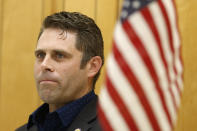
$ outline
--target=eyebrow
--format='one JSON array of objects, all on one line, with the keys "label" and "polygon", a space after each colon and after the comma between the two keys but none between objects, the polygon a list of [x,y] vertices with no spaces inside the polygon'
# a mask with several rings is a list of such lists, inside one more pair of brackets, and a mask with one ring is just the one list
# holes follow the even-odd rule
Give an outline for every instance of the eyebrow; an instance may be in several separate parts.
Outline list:
[{"label": "eyebrow", "polygon": [[35,54],[37,54],[41,52],[44,52],[44,50],[38,49],[39,50],[35,50],[34,53]]},{"label": "eyebrow", "polygon": [[[61,53],[68,57],[72,57],[72,54],[60,49],[55,49],[53,50],[52,51],[52,52],[59,53]],[[41,49],[37,49],[36,51],[35,49],[35,54],[42,52],[45,52],[45,50]]]}]

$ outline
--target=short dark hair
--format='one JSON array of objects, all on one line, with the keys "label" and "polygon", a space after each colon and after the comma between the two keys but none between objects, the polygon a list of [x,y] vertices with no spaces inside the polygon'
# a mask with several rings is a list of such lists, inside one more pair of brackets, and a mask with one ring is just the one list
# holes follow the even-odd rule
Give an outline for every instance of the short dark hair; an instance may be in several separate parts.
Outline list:
[{"label": "short dark hair", "polygon": [[[102,60],[102,67],[104,63],[104,54],[103,50],[104,50],[103,44],[103,40],[101,32],[99,28],[95,23],[94,20],[89,17],[78,12],[69,12],[61,11],[63,12],[56,13],[46,17],[43,22],[42,25],[38,38],[39,39],[42,34],[44,30],[44,29],[51,28],[61,29],[63,31],[69,31],[77,33],[76,48],[80,51],[82,51],[83,55],[81,62],[80,68],[84,68],[84,67],[91,58],[95,56],[100,56]],[[93,81],[93,87],[94,87],[97,80],[100,74],[100,73],[101,68],[98,73],[94,76]]]}]

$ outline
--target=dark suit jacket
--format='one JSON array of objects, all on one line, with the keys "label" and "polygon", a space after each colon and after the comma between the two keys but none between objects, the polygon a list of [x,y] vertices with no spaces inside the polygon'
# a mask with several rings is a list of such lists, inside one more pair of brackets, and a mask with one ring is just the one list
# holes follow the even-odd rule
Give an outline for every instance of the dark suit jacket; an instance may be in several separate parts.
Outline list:
[{"label": "dark suit jacket", "polygon": [[[75,129],[80,129],[80,131],[102,131],[102,130],[97,117],[97,111],[96,107],[97,107],[98,98],[96,97],[91,101],[89,101],[91,102],[87,104],[77,116],[66,130],[67,131],[75,131]],[[18,131],[38,131],[36,125],[34,125],[28,129],[27,128],[27,124],[26,124],[21,127],[15,130]]]}]

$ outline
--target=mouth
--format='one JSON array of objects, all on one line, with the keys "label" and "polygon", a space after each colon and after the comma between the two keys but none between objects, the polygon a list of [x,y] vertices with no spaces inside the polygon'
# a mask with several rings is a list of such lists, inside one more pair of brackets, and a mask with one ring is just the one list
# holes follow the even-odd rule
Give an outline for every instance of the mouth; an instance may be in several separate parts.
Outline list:
[{"label": "mouth", "polygon": [[50,80],[42,80],[38,82],[41,84],[56,84],[57,82],[58,81]]}]

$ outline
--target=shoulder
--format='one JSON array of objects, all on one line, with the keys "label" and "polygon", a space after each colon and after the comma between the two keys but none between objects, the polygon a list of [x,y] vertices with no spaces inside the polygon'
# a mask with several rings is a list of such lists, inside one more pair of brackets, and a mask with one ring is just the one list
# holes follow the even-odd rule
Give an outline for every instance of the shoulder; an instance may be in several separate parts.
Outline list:
[{"label": "shoulder", "polygon": [[27,124],[23,125],[16,129],[15,131],[27,131]]},{"label": "shoulder", "polygon": [[16,131],[37,131],[37,127],[38,126],[34,125],[30,128],[28,130],[27,125],[28,124],[25,124],[15,130]]}]

